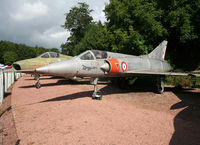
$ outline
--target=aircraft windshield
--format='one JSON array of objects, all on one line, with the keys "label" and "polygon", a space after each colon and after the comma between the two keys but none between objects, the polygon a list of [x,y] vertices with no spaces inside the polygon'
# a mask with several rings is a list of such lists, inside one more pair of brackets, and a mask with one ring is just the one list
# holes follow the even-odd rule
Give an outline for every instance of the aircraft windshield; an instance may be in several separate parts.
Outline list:
[{"label": "aircraft windshield", "polygon": [[42,54],[38,57],[45,58],[59,58],[60,57],[59,53],[53,52],[46,52]]},{"label": "aircraft windshield", "polygon": [[95,50],[89,50],[91,51],[84,52],[84,53],[79,55],[79,58],[83,60],[94,60],[95,58],[98,59],[106,59],[107,57],[107,52],[103,51]]},{"label": "aircraft windshield", "polygon": [[51,58],[58,58],[59,56],[59,54],[54,52],[49,52]]},{"label": "aircraft windshield", "polygon": [[49,58],[49,55],[47,51],[46,53],[42,54],[41,57],[42,58]]},{"label": "aircraft windshield", "polygon": [[90,51],[86,53],[81,56],[80,59],[85,60],[94,60],[94,58],[91,52]]},{"label": "aircraft windshield", "polygon": [[97,59],[106,59],[107,57],[107,52],[103,51],[95,50],[91,50],[94,55],[96,58]]}]

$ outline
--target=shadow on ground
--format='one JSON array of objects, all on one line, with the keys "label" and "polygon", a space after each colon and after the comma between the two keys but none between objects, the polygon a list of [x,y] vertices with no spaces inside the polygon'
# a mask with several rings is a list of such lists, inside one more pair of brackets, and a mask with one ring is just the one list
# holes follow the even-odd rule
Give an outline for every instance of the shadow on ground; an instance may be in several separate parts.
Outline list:
[{"label": "shadow on ground", "polygon": [[79,98],[82,98],[92,96],[90,95],[94,92],[90,91],[84,91],[86,92],[81,92],[67,95],[63,96],[61,96],[54,98],[46,100],[39,102],[40,103],[41,103],[49,102],[56,101],[71,100]]},{"label": "shadow on ground", "polygon": [[[55,83],[44,83],[46,84],[42,83],[41,82],[41,87],[48,87],[62,85],[70,85],[68,84],[73,85],[79,85],[83,84],[81,85],[90,84],[90,81],[88,80],[77,81],[64,79],[65,80],[62,79],[60,80],[59,80]],[[21,86],[18,88],[35,88],[35,84],[31,85],[25,86]],[[109,82],[100,82],[97,84],[109,84]],[[36,84],[36,81],[35,82]]]},{"label": "shadow on ground", "polygon": [[[55,76],[48,77],[50,76],[46,77],[40,77],[40,80],[44,80],[53,79],[65,79],[63,77]],[[27,80],[27,78],[23,80],[31,81],[29,80],[35,80],[33,76],[32,78],[28,78]]]},{"label": "shadow on ground", "polygon": [[[116,94],[123,94],[131,92],[152,92],[153,88],[152,87],[146,88],[141,89],[140,87],[136,87],[132,89],[120,89],[112,85],[109,84],[99,90],[102,92],[102,96],[105,97],[107,96],[105,95]],[[81,98],[87,97],[91,97],[93,93],[93,90],[89,91],[84,91],[80,92],[67,95],[61,96],[46,100],[39,102],[37,103],[41,103],[57,101],[71,100]],[[167,91],[169,91],[172,89],[170,88],[166,88]]]},{"label": "shadow on ground", "polygon": [[[108,85],[101,90],[101,91],[105,96],[108,92],[110,94],[116,93],[120,93],[137,92],[152,92],[156,93],[157,92],[156,87],[154,83],[148,83],[148,81],[145,82],[145,81],[138,83],[137,83],[133,85],[128,85],[124,84],[122,85],[124,86],[119,88],[120,84],[118,83],[113,85],[109,79],[104,79],[100,81],[98,81],[98,85]],[[65,79],[64,79],[60,77],[53,77],[49,78],[42,78],[45,79],[60,79],[57,82],[53,83],[41,83],[41,87],[48,87],[62,85],[83,85],[88,84],[86,85],[91,85],[90,83],[90,79],[75,80]],[[31,85],[21,86],[18,88],[35,88],[35,84]],[[167,87],[165,87],[165,91],[171,91],[171,88]],[[113,87],[115,91],[111,91],[113,90]],[[107,93],[105,93],[106,91]],[[123,89],[120,89],[121,88]]]},{"label": "shadow on ground", "polygon": [[191,89],[187,89],[180,91],[173,89],[173,92],[181,101],[171,106],[171,110],[183,108],[185,108],[175,116],[174,121],[174,125],[175,131],[172,136],[170,143],[170,145],[195,145],[200,144],[200,92],[195,92]]}]

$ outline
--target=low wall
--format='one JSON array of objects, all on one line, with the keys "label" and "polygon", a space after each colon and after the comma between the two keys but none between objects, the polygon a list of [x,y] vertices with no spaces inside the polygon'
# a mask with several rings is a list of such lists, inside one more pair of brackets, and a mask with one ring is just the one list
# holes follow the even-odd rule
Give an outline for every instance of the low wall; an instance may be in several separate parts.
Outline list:
[{"label": "low wall", "polygon": [[4,98],[4,96],[8,89],[15,81],[19,79],[22,75],[21,73],[17,73],[12,69],[0,69],[0,105],[1,105]]}]

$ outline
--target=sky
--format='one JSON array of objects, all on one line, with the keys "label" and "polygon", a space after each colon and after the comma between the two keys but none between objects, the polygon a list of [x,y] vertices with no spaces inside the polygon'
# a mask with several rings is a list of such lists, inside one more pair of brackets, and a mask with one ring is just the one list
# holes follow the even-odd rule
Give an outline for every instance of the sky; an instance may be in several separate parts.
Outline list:
[{"label": "sky", "polygon": [[89,5],[89,9],[92,9],[93,11],[91,15],[95,21],[101,21],[102,23],[106,21],[104,12],[105,4],[109,3],[109,0],[0,0],[0,40],[4,40],[13,42],[25,44],[30,46],[34,46],[38,45],[47,48],[60,48],[61,43],[65,43],[70,34],[67,30],[61,27],[65,21],[65,16],[64,14],[69,12],[72,7],[77,5],[78,2],[85,2]]}]

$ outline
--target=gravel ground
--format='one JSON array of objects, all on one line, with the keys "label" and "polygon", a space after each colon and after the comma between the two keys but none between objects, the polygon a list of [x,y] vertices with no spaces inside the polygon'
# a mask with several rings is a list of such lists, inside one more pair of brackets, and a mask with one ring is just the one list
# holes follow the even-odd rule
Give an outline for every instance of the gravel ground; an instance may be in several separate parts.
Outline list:
[{"label": "gravel ground", "polygon": [[13,114],[18,136],[20,140],[20,145],[95,145],[169,145],[167,144],[174,145],[196,145],[200,144],[200,90],[198,89],[193,90],[185,89],[184,91],[178,92],[173,89],[168,87],[166,92],[162,95],[156,94],[151,91],[145,89],[121,90],[112,86],[101,83],[99,87],[103,93],[103,100],[92,100],[90,97],[93,91],[93,86],[83,83],[85,82],[75,83],[70,83],[66,80],[57,78],[51,79],[51,77],[42,77],[41,80],[42,88],[37,90],[34,86],[35,82],[28,74],[16,82],[12,90],[11,101]]},{"label": "gravel ground", "polygon": [[4,97],[3,104],[1,104],[0,109],[0,145],[17,145],[18,141],[19,142],[16,129],[15,126],[14,118],[12,113],[11,102],[11,95],[12,87],[10,87]]}]

